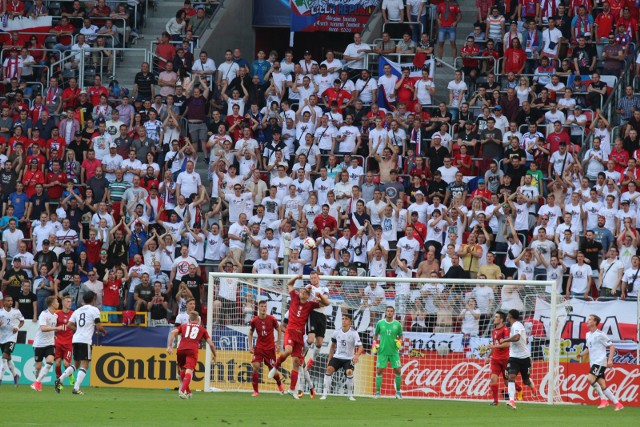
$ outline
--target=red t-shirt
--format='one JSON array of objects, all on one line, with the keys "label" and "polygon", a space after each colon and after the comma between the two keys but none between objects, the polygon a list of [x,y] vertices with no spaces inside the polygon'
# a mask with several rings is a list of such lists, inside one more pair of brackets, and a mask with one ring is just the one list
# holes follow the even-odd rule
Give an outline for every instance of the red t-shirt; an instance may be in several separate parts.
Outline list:
[{"label": "red t-shirt", "polygon": [[63,108],[65,109],[71,107],[75,109],[79,101],[78,98],[79,94],[81,91],[81,89],[77,87],[75,89],[69,88],[64,89],[62,95],[62,99],[68,98],[70,99],[68,101],[64,103]]},{"label": "red t-shirt", "polygon": [[[472,157],[468,154],[463,155],[459,153],[455,155],[454,156],[454,165],[464,174],[462,175],[468,176],[472,175],[471,171],[472,161]],[[458,163],[458,161],[460,161],[467,164],[471,162],[471,166],[466,166]]]},{"label": "red t-shirt", "polygon": [[95,86],[91,86],[87,91],[90,98],[90,102],[95,106],[99,104],[100,102],[100,96],[103,94],[107,96],[108,96],[108,91],[106,87],[102,86],[97,87]]},{"label": "red t-shirt", "polygon": [[559,150],[560,143],[565,142],[569,148],[570,139],[566,131],[562,130],[560,133],[552,132],[548,134],[547,141],[550,145],[550,153],[553,153]]},{"label": "red t-shirt", "polygon": [[427,229],[426,225],[418,221],[415,221],[417,222],[411,224],[414,228],[414,233],[413,237],[417,240],[418,240],[422,249],[424,247],[424,243],[427,235]]},{"label": "red t-shirt", "polygon": [[97,168],[102,166],[102,163],[97,159],[90,160],[87,158],[82,162],[81,166],[85,171],[86,175],[85,178],[85,182],[88,182],[89,179],[95,176],[95,172]]},{"label": "red t-shirt", "polygon": [[521,49],[510,48],[505,51],[504,57],[506,58],[506,64],[505,69],[506,73],[511,72],[519,73],[526,59],[526,55],[525,51]]},{"label": "red t-shirt", "polygon": [[301,302],[297,290],[293,290],[290,292],[291,302],[289,308],[288,324],[287,329],[304,331],[307,320],[312,310],[320,307],[319,303],[315,301],[310,301],[310,300],[303,304]]},{"label": "red t-shirt", "polygon": [[103,305],[117,307],[120,303],[120,296],[119,291],[122,286],[122,282],[121,278],[116,280],[107,282],[104,288],[103,293]]},{"label": "red t-shirt", "polygon": [[[439,4],[437,8],[440,19],[440,27],[452,27],[457,17],[460,12],[460,6],[456,3],[449,3],[444,2]],[[445,12],[448,7],[448,16],[446,16]]]},{"label": "red t-shirt", "polygon": [[[494,328],[492,332],[492,344],[496,345],[500,344],[500,340],[503,339],[509,338],[510,331],[507,326],[504,326],[500,328]],[[493,360],[501,361],[505,360],[509,358],[509,347],[504,348],[494,348],[491,356]]]},{"label": "red t-shirt", "polygon": [[56,337],[56,345],[59,346],[71,347],[72,343],[72,339],[74,331],[66,328],[70,318],[73,313],[73,309],[66,313],[62,310],[58,310],[56,313],[57,318],[57,322],[56,326],[65,326],[65,329],[60,331],[56,331],[55,335]]},{"label": "red t-shirt", "polygon": [[[227,129],[229,129],[234,125],[239,122],[243,119],[242,115],[234,116],[235,115],[230,115],[225,118],[225,122],[227,126]],[[241,130],[240,126],[236,126],[233,131],[233,140],[236,141],[240,138],[240,134]]]},{"label": "red t-shirt", "polygon": [[[480,56],[480,51],[478,46],[474,45],[470,47],[465,44],[461,49],[461,53],[464,53],[471,56]],[[463,58],[462,63],[463,61],[463,66],[472,68],[479,66],[479,59],[469,59]]]},{"label": "red t-shirt", "polygon": [[39,169],[34,171],[30,169],[25,172],[23,178],[23,183],[25,187],[24,191],[30,199],[35,193],[35,187],[38,183],[43,184],[45,183],[44,177]]},{"label": "red t-shirt", "polygon": [[179,326],[179,332],[182,338],[178,347],[178,351],[183,350],[188,350],[197,351],[199,348],[199,344],[202,339],[209,339],[209,335],[206,330],[204,326],[198,323],[194,322],[190,322]]},{"label": "red t-shirt", "polygon": [[102,240],[96,240],[92,241],[86,239],[85,244],[87,254],[87,258],[91,263],[95,265],[99,260],[99,254],[102,248],[102,244],[103,244]]},{"label": "red t-shirt", "polygon": [[62,171],[60,171],[56,174],[52,172],[49,172],[46,177],[46,183],[49,184],[57,180],[60,184],[52,186],[48,188],[48,195],[51,200],[56,200],[61,198],[64,189],[64,185],[67,181],[67,175]]},{"label": "red t-shirt", "polygon": [[[483,197],[489,199],[492,194],[492,192],[487,188],[484,189],[486,190],[481,190],[477,189],[472,192],[471,197],[472,199],[476,197]],[[484,201],[482,202],[483,208],[486,208],[486,202]]]},{"label": "red t-shirt", "polygon": [[166,44],[162,43],[157,45],[156,50],[156,54],[160,57],[166,59],[164,60],[158,59],[158,67],[165,70],[167,61],[173,61],[173,59],[176,55],[176,50],[174,46],[170,43]]},{"label": "red t-shirt", "polygon": [[[609,159],[617,162],[621,162],[627,164],[629,159],[629,155],[627,151],[623,149],[619,153],[615,149],[610,152]],[[626,169],[626,167],[615,164],[614,170],[618,172],[623,176]]]},{"label": "red t-shirt", "polygon": [[48,140],[46,145],[48,150],[51,152],[54,148],[58,150],[58,157],[56,158],[62,158],[64,154],[66,146],[66,142],[63,137],[59,137],[55,139],[52,139],[54,138]]},{"label": "red t-shirt", "polygon": [[337,226],[337,222],[335,218],[333,216],[329,215],[325,218],[321,214],[317,216],[316,217],[313,221],[314,224],[318,230],[318,233],[321,233],[324,228],[328,226],[331,230],[338,227]]},{"label": "red t-shirt", "polygon": [[[59,32],[69,32],[74,33],[75,31],[75,27],[71,24],[67,24],[66,26],[58,25],[53,28],[54,31]],[[58,38],[59,43],[60,43],[66,46],[70,46],[72,41],[72,36],[68,35],[64,35]]]},{"label": "red t-shirt", "polygon": [[279,326],[279,324],[275,317],[268,315],[263,319],[258,316],[254,317],[250,322],[250,327],[251,331],[257,331],[256,350],[275,350],[274,337],[274,332]]},{"label": "red t-shirt", "polygon": [[349,100],[353,97],[349,92],[341,89],[336,91],[332,86],[323,92],[322,95],[323,98],[327,97],[327,106],[330,106],[333,101],[337,102],[339,112],[343,109],[345,100]]}]

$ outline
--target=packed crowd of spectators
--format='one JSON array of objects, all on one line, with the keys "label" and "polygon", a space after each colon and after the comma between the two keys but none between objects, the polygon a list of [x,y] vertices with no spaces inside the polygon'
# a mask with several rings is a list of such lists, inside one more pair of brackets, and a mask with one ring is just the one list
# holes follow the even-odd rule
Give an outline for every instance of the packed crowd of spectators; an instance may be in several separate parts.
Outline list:
[{"label": "packed crowd of spectators", "polygon": [[[204,51],[192,54],[188,30],[200,12],[188,2],[168,23],[155,50],[157,61],[142,64],[130,96],[107,89],[97,74],[92,85],[81,89],[74,78],[52,76],[43,94],[34,94],[30,109],[21,90],[7,91],[0,119],[4,245],[3,290],[18,300],[34,292],[36,304],[52,294],[72,294],[77,302],[86,289],[98,290],[103,310],[132,309],[152,312],[151,318],[159,323],[184,309],[192,296],[200,311],[205,295],[202,277],[211,270],[298,274],[314,269],[326,275],[470,278],[556,279],[563,295],[585,298],[590,296],[635,297],[640,286],[637,231],[640,100],[629,85],[610,118],[600,108],[611,92],[610,77],[621,78],[625,69],[606,66],[610,54],[627,66],[635,38],[611,25],[612,35],[599,58],[595,55],[600,27],[586,27],[593,11],[587,4],[559,8],[553,14],[529,15],[527,6],[506,10],[490,6],[480,14],[477,26],[460,51],[463,66],[448,85],[448,99],[437,103],[431,65],[425,66],[421,79],[411,79],[406,69],[397,77],[388,65],[381,76],[365,68],[365,57],[398,53],[423,56],[427,65],[436,44],[452,39],[461,10],[450,0],[429,9],[437,14],[437,40],[408,31],[400,40],[383,33],[380,41],[369,46],[358,33],[340,55],[328,48],[321,59],[306,51],[297,59],[292,51],[257,52],[255,60],[244,59],[240,49],[228,50],[218,62]],[[402,310],[427,319],[452,291],[442,286],[391,286],[383,282],[345,287],[339,292],[365,306],[382,307],[386,291],[393,295]],[[391,10],[396,1],[382,1],[383,19],[399,23],[423,14],[423,1]],[[240,307],[232,284],[216,290],[215,318]],[[494,300],[518,309],[524,288],[503,286]],[[486,312],[491,286],[467,295]],[[463,298],[452,314],[466,316],[470,298]],[[290,253],[284,272],[285,234],[291,233]],[[385,109],[375,103],[381,90],[391,107]],[[302,244],[308,236],[316,240],[316,250]],[[628,7],[615,16],[622,22]]]}]

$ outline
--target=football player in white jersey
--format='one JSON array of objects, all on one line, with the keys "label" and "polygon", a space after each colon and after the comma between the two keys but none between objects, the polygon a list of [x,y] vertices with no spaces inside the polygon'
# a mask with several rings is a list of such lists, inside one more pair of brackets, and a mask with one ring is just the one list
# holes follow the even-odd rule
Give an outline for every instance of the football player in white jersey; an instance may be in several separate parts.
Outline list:
[{"label": "football player in white jersey", "polygon": [[529,376],[531,368],[531,356],[526,329],[520,321],[520,311],[513,309],[508,312],[507,319],[510,325],[510,334],[509,338],[500,340],[500,344],[505,343],[511,343],[509,349],[509,356],[507,368],[508,376],[508,387],[509,401],[506,405],[512,409],[516,410],[515,399],[517,374],[521,375],[523,383],[531,388],[533,397],[537,396],[534,383]]},{"label": "football player in white jersey", "polygon": [[[623,405],[607,387],[605,379],[605,373],[607,368],[613,368],[613,357],[615,353],[615,346],[603,331],[598,329],[601,319],[598,315],[590,314],[586,322],[589,331],[586,335],[586,346],[580,355],[581,359],[588,354],[590,359],[590,372],[587,379],[600,398],[600,402],[599,409],[609,406],[609,401],[613,402],[615,406],[615,411],[623,410]],[[605,354],[609,348],[609,355]]]},{"label": "football player in white jersey", "polygon": [[1,383],[5,368],[10,370],[14,380],[14,385],[18,387],[19,374],[16,369],[11,356],[15,346],[19,329],[24,325],[24,318],[20,311],[13,307],[14,302],[11,295],[4,295],[3,302],[4,306],[0,311],[0,347],[2,354],[2,359],[0,359],[0,383]]},{"label": "football player in white jersey", "polygon": [[91,358],[92,339],[96,329],[104,336],[107,332],[100,322],[100,310],[94,306],[97,295],[91,291],[87,291],[83,296],[83,306],[74,311],[67,325],[70,329],[75,330],[72,341],[73,349],[74,365],[69,366],[65,371],[55,382],[55,391],[60,394],[60,386],[63,380],[72,374],[78,369],[78,373],[72,394],[79,395],[85,394],[79,389],[85,377]]},{"label": "football player in white jersey", "polygon": [[353,392],[353,382],[354,366],[358,361],[363,350],[363,346],[357,331],[352,328],[352,315],[347,311],[342,314],[342,328],[335,331],[332,338],[332,342],[329,353],[329,360],[324,377],[323,388],[323,393],[320,399],[325,400],[330,389],[332,380],[332,376],[336,371],[343,370],[346,376],[346,381],[348,396],[348,400],[354,401]]},{"label": "football player in white jersey", "polygon": [[[307,353],[308,359],[306,369],[309,370],[313,365],[316,353],[320,351],[325,335],[327,324],[327,315],[331,314],[332,310],[330,305],[315,309],[310,313],[307,325],[307,345],[309,348]],[[312,295],[319,293],[323,295],[329,296],[329,289],[321,284],[318,272],[314,270],[309,273],[309,282],[313,286]]]},{"label": "football player in white jersey", "polygon": [[[59,306],[58,298],[52,295],[45,299],[47,309],[40,313],[38,320],[38,328],[36,336],[33,343],[35,357],[34,358],[36,363],[35,368],[37,379],[30,387],[36,391],[42,391],[42,381],[52,367],[55,359],[55,335],[56,331],[62,330],[63,326],[57,326],[58,317],[56,313]],[[42,367],[44,359],[46,366]]]}]

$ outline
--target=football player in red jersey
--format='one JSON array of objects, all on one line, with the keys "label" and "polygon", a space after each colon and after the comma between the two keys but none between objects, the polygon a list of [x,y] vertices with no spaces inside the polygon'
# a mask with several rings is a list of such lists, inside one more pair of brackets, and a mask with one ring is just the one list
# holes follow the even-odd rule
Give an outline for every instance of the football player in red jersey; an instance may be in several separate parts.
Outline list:
[{"label": "football player in red jersey", "polygon": [[[57,326],[63,326],[62,330],[56,332],[55,351],[55,360],[56,378],[59,378],[62,374],[61,364],[64,363],[65,370],[69,367],[72,361],[72,339],[74,331],[68,328],[67,325],[73,313],[72,306],[72,297],[68,295],[62,298],[62,309],[56,312],[57,318]],[[74,385],[74,377],[72,374],[69,378],[70,385]]]},{"label": "football player in red jersey", "polygon": [[329,302],[328,297],[318,292],[316,293],[317,301],[310,301],[312,286],[308,286],[297,290],[293,288],[296,281],[302,279],[302,275],[297,275],[290,280],[287,284],[291,300],[289,308],[289,317],[284,339],[284,352],[279,357],[267,376],[271,379],[274,378],[278,369],[281,365],[289,356],[293,356],[293,368],[291,372],[291,379],[289,393],[296,399],[300,399],[295,391],[298,378],[298,371],[300,367],[300,363],[303,356],[305,327],[309,316],[312,310],[316,308],[328,306]]},{"label": "football player in red jersey", "polygon": [[[499,402],[499,376],[503,377],[506,385],[507,379],[506,373],[509,355],[509,343],[500,344],[500,339],[508,339],[510,334],[510,329],[505,325],[506,315],[503,311],[497,311],[493,318],[494,328],[492,332],[492,343],[486,347],[490,350],[487,354],[487,363],[490,363],[491,371],[491,380],[490,385],[493,397],[493,401],[490,406],[498,406]],[[522,401],[522,387],[516,383],[516,390],[518,394],[518,399]]]},{"label": "football player in red jersey", "polygon": [[[274,366],[276,359],[274,336],[274,331],[278,331],[278,348],[280,344],[279,324],[275,317],[267,314],[267,301],[260,301],[258,305],[258,315],[253,318],[250,322],[250,328],[248,336],[249,352],[253,354],[252,363],[253,370],[252,375],[252,383],[254,391],[253,396],[258,396],[258,389],[261,363],[263,363],[270,369]],[[284,388],[282,384],[280,374],[277,372],[274,378],[278,386],[280,393],[284,394]],[[257,334],[257,339],[254,347],[253,338],[254,330]]]},{"label": "football player in red jersey", "polygon": [[[202,339],[205,339],[211,350],[212,363],[216,360],[216,352],[214,344],[203,325],[200,324],[200,319],[199,314],[195,311],[189,312],[189,322],[181,325],[173,330],[170,334],[168,342],[172,343],[177,335],[182,336],[177,352],[177,360],[180,373],[181,387],[179,393],[180,399],[190,399],[192,396],[190,388],[190,383],[192,379],[193,373],[197,365],[199,344]],[[173,348],[169,346],[167,349],[167,354],[172,354]]]}]

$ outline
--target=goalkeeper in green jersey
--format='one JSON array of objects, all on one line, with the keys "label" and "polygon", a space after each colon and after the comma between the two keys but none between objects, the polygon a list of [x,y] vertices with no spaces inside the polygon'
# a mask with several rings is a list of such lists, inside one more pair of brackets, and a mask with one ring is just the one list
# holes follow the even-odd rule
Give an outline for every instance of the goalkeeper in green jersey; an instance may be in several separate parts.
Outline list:
[{"label": "goalkeeper in green jersey", "polygon": [[401,373],[401,362],[399,352],[402,342],[402,328],[401,323],[395,320],[395,308],[392,306],[387,306],[385,313],[385,318],[378,322],[375,329],[373,347],[373,351],[377,352],[376,377],[376,392],[374,398],[380,397],[381,388],[383,380],[383,372],[389,363],[395,374],[395,380],[396,398],[401,400],[401,384],[402,380]]}]

